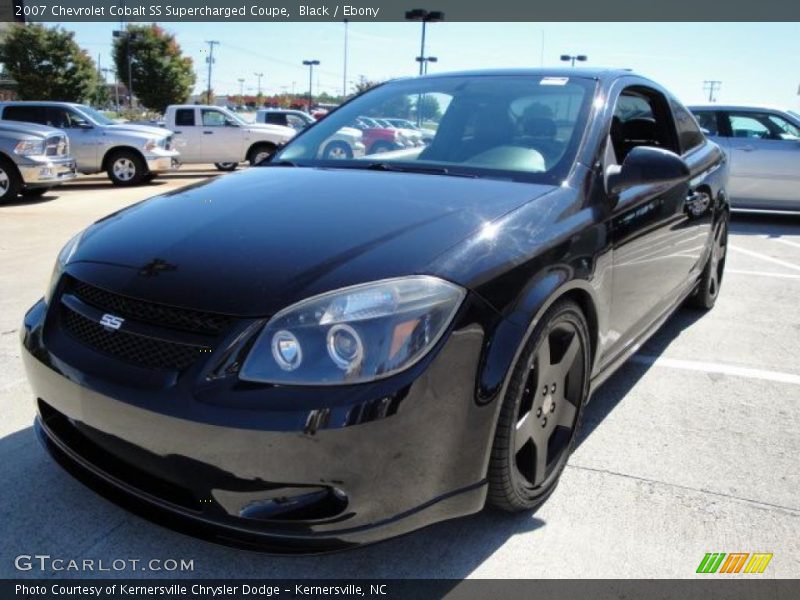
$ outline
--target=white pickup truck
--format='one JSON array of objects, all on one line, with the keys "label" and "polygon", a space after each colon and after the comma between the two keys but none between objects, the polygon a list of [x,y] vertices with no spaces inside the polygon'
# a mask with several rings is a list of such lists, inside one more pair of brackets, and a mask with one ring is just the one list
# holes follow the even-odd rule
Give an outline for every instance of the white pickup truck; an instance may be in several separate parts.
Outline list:
[{"label": "white pickup truck", "polygon": [[295,130],[289,127],[274,125],[248,123],[227,109],[209,105],[169,105],[165,113],[164,126],[173,131],[176,149],[180,152],[182,163],[214,163],[219,170],[232,171],[243,161],[247,161],[252,165],[257,164],[272,154],[280,145],[285,143],[295,135]]}]

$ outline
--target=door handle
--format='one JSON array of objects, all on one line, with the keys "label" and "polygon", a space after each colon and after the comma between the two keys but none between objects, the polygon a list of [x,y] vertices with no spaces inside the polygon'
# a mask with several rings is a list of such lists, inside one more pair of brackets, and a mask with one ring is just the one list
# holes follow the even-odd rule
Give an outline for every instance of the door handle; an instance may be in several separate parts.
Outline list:
[{"label": "door handle", "polygon": [[182,131],[173,131],[173,133],[177,135],[178,134],[182,134]]},{"label": "door handle", "polygon": [[746,146],[736,148],[737,150],[741,150],[747,152],[751,152],[756,150],[755,146],[750,145],[746,145]]},{"label": "door handle", "polygon": [[207,135],[211,135],[215,132],[211,131],[203,131],[203,134]]}]

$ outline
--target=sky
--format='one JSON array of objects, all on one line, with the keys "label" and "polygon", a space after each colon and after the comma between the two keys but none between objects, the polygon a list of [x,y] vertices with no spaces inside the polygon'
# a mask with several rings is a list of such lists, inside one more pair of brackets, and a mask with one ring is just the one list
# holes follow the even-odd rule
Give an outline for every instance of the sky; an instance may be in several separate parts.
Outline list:
[{"label": "sky", "polygon": [[[586,66],[630,68],[659,82],[686,103],[707,102],[704,80],[722,81],[716,100],[721,103],[765,104],[798,110],[800,101],[800,23],[475,23],[445,22],[428,25],[426,55],[438,57],[438,63],[430,65],[429,73],[479,68],[559,66],[560,54],[587,54]],[[301,65],[303,59],[320,59],[321,65],[315,69],[314,92],[342,93],[345,25],[341,22],[319,23],[171,23],[160,24],[175,35],[185,54],[193,57],[197,76],[196,92],[207,86],[207,40],[217,40],[212,85],[217,94],[239,94],[239,78],[244,78],[244,93],[256,94],[257,80],[254,73],[263,72],[262,87],[263,93],[308,92],[308,68]],[[374,81],[417,74],[418,66],[414,59],[419,53],[420,23],[355,22],[349,24],[348,88],[360,75]],[[77,42],[106,67],[111,66],[111,33],[119,23],[63,23],[63,27],[75,31]]]}]

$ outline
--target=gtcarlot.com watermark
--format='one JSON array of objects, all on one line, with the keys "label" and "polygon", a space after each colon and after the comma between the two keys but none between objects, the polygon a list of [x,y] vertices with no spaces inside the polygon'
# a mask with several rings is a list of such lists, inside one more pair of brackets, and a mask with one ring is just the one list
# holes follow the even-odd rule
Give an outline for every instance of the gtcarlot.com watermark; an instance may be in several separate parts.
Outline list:
[{"label": "gtcarlot.com watermark", "polygon": [[79,559],[54,556],[43,554],[22,554],[15,557],[14,566],[19,571],[52,572],[122,572],[141,571],[164,572],[194,572],[194,559],[157,558],[149,559],[126,558],[106,559]]}]

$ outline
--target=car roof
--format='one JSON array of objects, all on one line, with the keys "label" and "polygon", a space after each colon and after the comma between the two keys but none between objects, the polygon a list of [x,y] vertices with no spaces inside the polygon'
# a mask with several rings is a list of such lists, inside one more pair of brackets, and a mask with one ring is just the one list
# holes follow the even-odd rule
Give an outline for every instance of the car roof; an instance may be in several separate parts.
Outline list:
[{"label": "car roof", "polygon": [[13,105],[35,105],[58,106],[67,106],[78,107],[87,106],[84,104],[72,102],[52,101],[43,100],[45,101],[30,101],[10,100],[0,102],[0,105],[6,106]]},{"label": "car roof", "polygon": [[772,111],[787,112],[785,108],[771,105],[749,105],[705,103],[693,104],[686,106],[691,110],[699,110],[736,111]]},{"label": "car roof", "polygon": [[580,78],[600,80],[611,80],[626,76],[634,76],[649,79],[629,69],[621,68],[596,68],[577,67],[573,68],[528,68],[486,69],[449,72],[425,75],[421,78],[432,79],[446,77],[467,77],[498,76],[561,77]]}]

